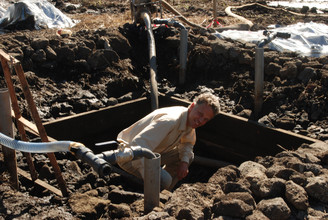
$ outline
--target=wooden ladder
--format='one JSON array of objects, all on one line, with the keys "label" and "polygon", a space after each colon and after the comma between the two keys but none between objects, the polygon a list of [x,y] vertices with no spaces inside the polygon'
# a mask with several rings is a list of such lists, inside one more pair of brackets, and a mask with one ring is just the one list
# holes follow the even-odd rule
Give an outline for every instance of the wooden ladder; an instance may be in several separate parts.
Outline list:
[{"label": "wooden ladder", "polygon": [[[8,89],[12,106],[12,115],[16,122],[17,128],[22,141],[28,141],[26,130],[30,131],[40,137],[42,142],[54,141],[54,138],[48,137],[39,115],[26,79],[20,61],[7,54],[2,50],[0,48],[0,55],[1,63],[4,74],[4,76]],[[56,159],[54,153],[49,153],[47,154],[54,171],[60,190],[54,187],[39,179],[36,171],[34,166],[32,157],[30,153],[23,153],[27,160],[28,165],[30,170],[30,176],[23,170],[17,167],[17,162],[12,160],[12,159],[16,160],[15,151],[11,151],[12,158],[7,158],[7,161],[12,161],[7,164],[11,176],[17,176],[17,173],[31,180],[35,183],[51,191],[60,196],[68,196],[68,192],[66,183],[62,176],[61,171],[59,167]],[[22,117],[19,107],[18,102],[13,83],[11,73],[14,69],[21,85],[24,95],[30,111],[31,117],[35,123],[30,122]],[[12,184],[18,189],[18,180],[15,180],[16,182]]]}]

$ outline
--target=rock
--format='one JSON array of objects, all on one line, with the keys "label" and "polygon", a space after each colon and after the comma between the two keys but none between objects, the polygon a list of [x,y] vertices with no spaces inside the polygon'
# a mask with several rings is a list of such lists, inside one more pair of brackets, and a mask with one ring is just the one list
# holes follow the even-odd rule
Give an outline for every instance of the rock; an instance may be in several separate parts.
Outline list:
[{"label": "rock", "polygon": [[41,49],[45,49],[49,44],[49,40],[46,38],[34,38],[31,42],[31,44],[30,44],[32,48],[36,50]]},{"label": "rock", "polygon": [[94,216],[94,218],[97,214],[97,210],[106,209],[111,204],[109,200],[107,200],[85,194],[77,193],[75,193],[70,196],[69,200],[69,204],[72,209],[73,212],[78,213],[85,214],[89,216]]},{"label": "rock", "polygon": [[[168,212],[172,216],[174,216],[179,219],[199,219],[204,218],[204,214],[203,209],[206,207],[211,207],[211,197],[219,193],[220,195],[223,194],[221,190],[217,188],[217,186],[211,183],[198,183],[194,184],[184,184],[174,191],[169,201],[165,204],[164,211]],[[206,192],[204,193],[203,189],[206,189]]]},{"label": "rock", "polygon": [[175,220],[176,218],[171,216],[166,212],[159,212],[153,211],[148,214],[144,216],[140,217],[137,217],[134,219],[139,220],[163,220],[161,219],[168,220]]},{"label": "rock", "polygon": [[292,117],[285,115],[281,117],[276,120],[275,125],[278,127],[289,130],[292,130],[295,126],[296,125],[295,122],[294,118],[290,118]]},{"label": "rock", "polygon": [[257,204],[257,208],[256,209],[260,211],[271,220],[284,220],[288,219],[291,213],[291,211],[285,202],[281,197],[279,197],[275,198],[266,200],[262,200]]},{"label": "rock", "polygon": [[310,79],[314,79],[317,75],[316,71],[314,71],[316,70],[310,67],[306,67],[302,72],[300,72],[297,78],[305,84],[307,84],[308,83]]},{"label": "rock", "polygon": [[76,54],[76,58],[78,59],[82,59],[87,60],[89,56],[92,52],[92,51],[89,47],[82,45],[81,45],[77,47]]},{"label": "rock", "polygon": [[233,44],[219,39],[218,39],[214,41],[213,41],[211,45],[211,47],[214,53],[220,55],[222,55],[226,57],[229,57],[228,54],[229,49],[233,47]]},{"label": "rock", "polygon": [[110,204],[108,208],[110,217],[113,219],[120,218],[128,217],[132,216],[132,212],[130,208],[127,204],[123,204],[124,203],[120,204]]},{"label": "rock", "polygon": [[236,115],[242,117],[249,119],[250,118],[252,114],[252,110],[249,109],[245,109],[243,110]]},{"label": "rock", "polygon": [[245,183],[238,182],[228,181],[223,187],[222,189],[225,194],[227,194],[231,192],[246,192],[251,193],[250,189],[249,189]]},{"label": "rock", "polygon": [[47,60],[46,53],[43,49],[39,49],[37,50],[36,50],[34,54],[31,56],[33,57],[31,57],[33,61],[38,62],[40,63],[45,61]]},{"label": "rock", "polygon": [[258,210],[254,210],[252,214],[246,217],[245,220],[270,220],[270,218],[269,218],[262,213],[262,212]]},{"label": "rock", "polygon": [[228,195],[224,195],[214,198],[214,202],[213,204],[212,211],[214,215],[214,217],[221,216],[221,215],[235,217],[243,218],[248,215],[251,214],[255,207],[255,202],[253,198],[249,193],[243,192],[233,192],[231,193],[226,194]]},{"label": "rock", "polygon": [[114,50],[103,49],[99,49],[94,52],[88,57],[87,61],[91,69],[95,70],[104,69],[109,66],[114,62],[116,62],[119,60],[119,56],[118,55]]},{"label": "rock", "polygon": [[279,75],[282,79],[292,79],[296,77],[298,73],[297,68],[297,66],[295,62],[293,61],[289,61],[284,64],[282,69],[280,70]]},{"label": "rock", "polygon": [[280,65],[274,62],[270,62],[265,68],[265,74],[270,75],[268,76],[273,75],[278,75],[282,68]]},{"label": "rock", "polygon": [[251,189],[255,196],[261,199],[272,198],[277,197],[281,197],[284,195],[285,191],[285,182],[283,179],[277,178],[268,178],[270,179],[265,179],[261,180],[251,188]]},{"label": "rock", "polygon": [[262,177],[261,173],[265,175],[264,173],[266,172],[266,168],[262,165],[258,163],[251,161],[245,161],[247,162],[243,162],[238,168],[242,177],[245,177],[249,175],[249,174],[254,172],[259,173]]},{"label": "rock", "polygon": [[308,179],[309,182],[308,183],[305,187],[305,189],[309,196],[310,196],[322,202],[327,203],[328,203],[328,177],[326,176],[316,176],[318,177],[313,177]]},{"label": "rock", "polygon": [[299,210],[306,210],[309,206],[308,196],[304,188],[297,184],[292,181],[287,181],[285,185],[286,187],[285,195],[288,202],[292,204],[293,206]]},{"label": "rock", "polygon": [[218,169],[216,173],[212,175],[208,181],[208,183],[212,183],[213,184],[222,186],[228,182],[229,181],[236,181],[240,176],[240,172],[236,166],[230,165],[229,166],[223,167],[219,169]]},{"label": "rock", "polygon": [[116,203],[117,204],[121,203],[121,201],[125,201],[127,203],[131,203],[139,199],[143,198],[143,195],[139,193],[137,193],[121,190],[117,188],[115,188],[109,192],[108,198],[110,199],[112,203]]}]

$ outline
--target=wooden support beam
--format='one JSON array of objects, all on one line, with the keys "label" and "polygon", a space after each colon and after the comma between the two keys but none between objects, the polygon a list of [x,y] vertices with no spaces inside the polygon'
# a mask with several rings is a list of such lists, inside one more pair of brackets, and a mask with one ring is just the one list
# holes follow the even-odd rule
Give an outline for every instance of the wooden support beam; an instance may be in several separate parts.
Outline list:
[{"label": "wooden support beam", "polygon": [[54,187],[39,179],[36,180],[32,180],[29,174],[25,171],[19,168],[18,169],[18,174],[22,175],[22,176],[31,181],[32,181],[42,187],[49,190],[54,193],[62,197],[63,196],[62,192],[58,189]]},{"label": "wooden support beam", "polygon": [[[10,137],[13,137],[13,125],[11,117],[10,108],[11,110],[10,103],[10,99],[8,89],[0,89],[0,132]],[[10,181],[12,186],[17,189],[19,188],[18,178],[17,171],[17,163],[16,154],[15,150],[2,146],[2,149],[4,157],[4,161],[6,165],[6,167],[10,175]]]}]

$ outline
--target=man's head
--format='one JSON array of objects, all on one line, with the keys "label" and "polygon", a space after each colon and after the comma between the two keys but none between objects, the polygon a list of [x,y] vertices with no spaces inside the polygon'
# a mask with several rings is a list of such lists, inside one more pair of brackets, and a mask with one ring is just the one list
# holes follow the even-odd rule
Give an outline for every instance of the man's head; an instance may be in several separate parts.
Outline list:
[{"label": "man's head", "polygon": [[188,111],[188,117],[187,126],[194,128],[200,127],[201,126],[205,124],[210,120],[217,114],[219,113],[220,109],[219,102],[219,98],[216,96],[210,93],[205,93],[196,97],[193,103],[189,106]]}]

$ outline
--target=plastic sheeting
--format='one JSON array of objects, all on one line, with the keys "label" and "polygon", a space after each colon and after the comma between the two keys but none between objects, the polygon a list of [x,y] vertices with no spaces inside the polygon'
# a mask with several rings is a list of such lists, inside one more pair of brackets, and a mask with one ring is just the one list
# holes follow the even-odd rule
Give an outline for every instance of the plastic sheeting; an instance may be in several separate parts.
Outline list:
[{"label": "plastic sheeting", "polygon": [[[267,45],[270,49],[279,51],[281,52],[286,51],[290,51],[295,52],[301,55],[306,56],[319,57],[324,55],[328,55],[328,26],[324,24],[318,23],[310,22],[308,23],[299,23],[283,27],[279,27],[268,29],[269,31],[276,32],[290,33],[291,37],[287,39],[276,38],[271,42]],[[228,30],[221,33],[214,33],[217,37],[222,39],[227,38],[243,42],[250,42],[256,44],[267,37],[263,35],[263,31],[258,31],[254,32],[250,31]]]},{"label": "plastic sheeting", "polygon": [[19,22],[25,21],[33,16],[34,20],[34,29],[49,28],[62,28],[73,27],[75,24],[72,19],[71,19],[65,15],[58,9],[53,5],[46,0],[22,0],[9,6],[2,16],[1,15],[3,8],[0,11],[1,20],[0,18],[0,28],[5,28],[9,26],[13,26]]}]

